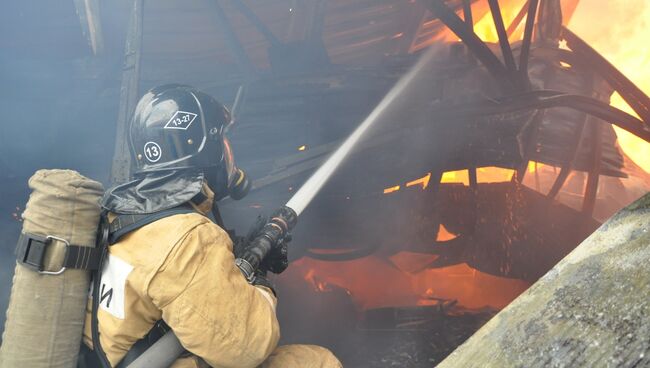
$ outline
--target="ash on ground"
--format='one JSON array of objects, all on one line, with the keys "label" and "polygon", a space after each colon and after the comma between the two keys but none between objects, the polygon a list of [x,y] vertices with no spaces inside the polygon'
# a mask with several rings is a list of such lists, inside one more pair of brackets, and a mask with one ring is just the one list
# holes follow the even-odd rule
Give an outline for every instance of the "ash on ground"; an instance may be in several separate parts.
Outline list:
[{"label": "ash on ground", "polygon": [[358,339],[355,348],[345,352],[340,358],[346,367],[356,368],[403,367],[432,367],[440,362],[467,339],[491,318],[495,315],[497,311],[488,310],[447,313],[437,308],[425,307],[413,307],[411,308],[388,308],[372,310],[367,312],[363,323],[357,329]]}]

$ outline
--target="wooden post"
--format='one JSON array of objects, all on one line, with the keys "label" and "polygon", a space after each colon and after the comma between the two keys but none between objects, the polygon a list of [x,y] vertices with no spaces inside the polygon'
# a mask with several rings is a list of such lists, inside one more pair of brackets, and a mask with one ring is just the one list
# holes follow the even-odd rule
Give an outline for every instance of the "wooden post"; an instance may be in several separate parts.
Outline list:
[{"label": "wooden post", "polygon": [[80,25],[85,36],[87,37],[94,54],[96,57],[104,53],[104,45],[100,14],[99,13],[99,5],[98,0],[74,0],[75,7],[80,20]]},{"label": "wooden post", "polygon": [[592,216],[594,210],[597,197],[599,179],[601,171],[602,159],[602,122],[595,118],[591,118],[589,124],[590,122],[592,137],[592,168],[589,173],[587,181],[583,203],[582,212],[588,216]]},{"label": "wooden post", "polygon": [[510,73],[515,73],[517,68],[515,62],[511,47],[508,38],[499,5],[498,0],[488,0],[495,27],[496,28],[504,62],[506,67]]},{"label": "wooden post", "polygon": [[253,64],[236,34],[229,19],[218,0],[212,0],[211,3],[213,5],[218,25],[224,34],[229,47],[233,51],[243,74],[248,77],[258,74]]},{"label": "wooden post", "polygon": [[136,104],[139,98],[139,86],[141,59],[143,15],[144,0],[134,0],[125,48],[125,55],[120,94],[120,100],[117,124],[115,146],[110,178],[112,184],[120,183],[128,180],[130,176],[131,162],[129,140],[128,136],[129,132],[129,124]]}]

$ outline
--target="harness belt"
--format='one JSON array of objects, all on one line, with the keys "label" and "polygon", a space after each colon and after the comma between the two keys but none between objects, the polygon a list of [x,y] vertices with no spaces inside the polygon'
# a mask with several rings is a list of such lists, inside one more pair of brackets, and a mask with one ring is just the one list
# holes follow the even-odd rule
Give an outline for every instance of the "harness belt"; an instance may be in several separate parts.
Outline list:
[{"label": "harness belt", "polygon": [[[103,249],[118,242],[123,236],[144,226],[164,218],[180,214],[197,213],[197,211],[188,203],[178,207],[172,208],[149,214],[124,214],[118,215],[107,225],[108,231],[106,242],[109,244],[103,244],[99,249]],[[94,367],[107,367],[108,361],[100,343],[97,312],[98,308],[98,299],[93,299],[92,317],[91,321],[92,337],[96,349],[90,353],[83,343],[82,352],[80,361],[79,368]],[[126,367],[137,358],[152,345],[170,329],[161,319],[154,326],[145,337],[135,343],[117,366],[117,368],[122,368]],[[101,279],[100,272],[96,272],[94,283],[96,290],[99,290],[99,283]]]},{"label": "harness belt", "polygon": [[[58,275],[62,273],[67,269],[80,269],[93,271],[98,269],[101,257],[102,250],[100,248],[74,245],[71,245],[68,240],[51,235],[41,236],[29,233],[21,233],[16,246],[17,262],[41,274],[50,275]],[[63,259],[54,259],[46,263],[46,254],[50,247],[55,247],[60,246],[65,247]],[[60,265],[59,270],[49,270],[50,264]]]},{"label": "harness belt", "polygon": [[179,214],[197,213],[190,205],[185,205],[183,206],[177,207],[150,214],[141,214],[133,215],[127,214],[119,215],[109,224],[109,244],[113,244],[119,241],[121,237],[148,224],[167,217]]}]

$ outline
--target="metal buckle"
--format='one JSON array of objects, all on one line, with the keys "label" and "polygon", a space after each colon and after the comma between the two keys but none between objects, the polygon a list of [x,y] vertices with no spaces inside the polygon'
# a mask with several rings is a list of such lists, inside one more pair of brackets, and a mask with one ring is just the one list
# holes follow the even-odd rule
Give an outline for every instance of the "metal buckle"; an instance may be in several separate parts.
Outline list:
[{"label": "metal buckle", "polygon": [[21,234],[22,242],[25,244],[17,249],[18,253],[17,255],[21,264],[35,271],[39,271],[41,269],[44,257],[47,241],[46,237],[42,237],[31,234]]},{"label": "metal buckle", "polygon": [[248,283],[252,284],[255,280],[256,276],[255,275],[255,271],[252,265],[246,260],[242,258],[239,258],[235,259],[235,264],[240,270],[246,279]]},{"label": "metal buckle", "polygon": [[[62,238],[50,235],[49,235],[47,236],[46,237],[46,245],[50,245],[52,240],[57,240],[64,243],[65,245],[65,254],[63,258],[63,264],[65,264],[65,260],[66,260],[68,255],[70,244],[67,240]],[[36,271],[40,274],[47,275],[59,275],[63,273],[66,269],[66,267],[62,266],[59,270],[55,271],[49,271],[41,270],[43,269]]]},{"label": "metal buckle", "polygon": [[38,273],[46,275],[58,275],[62,273],[67,269],[64,265],[58,271],[47,271],[43,270],[44,264],[45,254],[48,246],[55,240],[59,241],[65,244],[66,248],[64,258],[64,262],[68,255],[69,247],[70,246],[69,242],[65,239],[50,235],[43,237],[32,234],[23,234],[26,243],[18,255],[20,263]]}]

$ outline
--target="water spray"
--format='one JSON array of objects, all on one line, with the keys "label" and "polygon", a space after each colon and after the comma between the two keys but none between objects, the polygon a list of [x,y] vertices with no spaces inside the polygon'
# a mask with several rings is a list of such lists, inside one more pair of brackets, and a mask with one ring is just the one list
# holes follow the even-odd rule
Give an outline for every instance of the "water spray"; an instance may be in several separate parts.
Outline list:
[{"label": "water spray", "polygon": [[[361,138],[382,116],[393,104],[396,99],[409,86],[435,53],[433,48],[429,48],[418,61],[392,88],[361,124],[300,188],[286,204],[273,214],[270,221],[264,227],[258,237],[254,239],[246,252],[241,258],[237,258],[236,263],[248,280],[252,280],[259,264],[266,256],[273,246],[283,239],[292,229],[295,225],[299,216],[350,153]],[[170,366],[183,350],[178,339],[173,334],[173,330],[169,332],[154,344],[132,363],[127,368],[161,368]]]},{"label": "water spray", "polygon": [[294,210],[297,215],[300,215],[340,165],[346,158],[362,137],[379,119],[411,83],[419,73],[430,60],[434,54],[434,49],[430,48],[419,60],[395,85],[386,95],[361,124],[341,145],[317,170],[302,186],[287,203],[286,206]]}]

